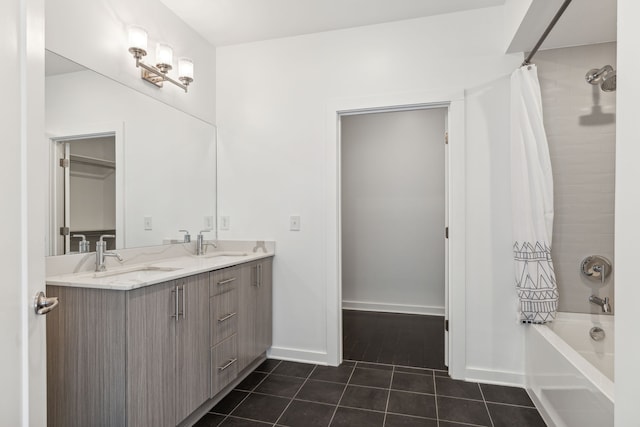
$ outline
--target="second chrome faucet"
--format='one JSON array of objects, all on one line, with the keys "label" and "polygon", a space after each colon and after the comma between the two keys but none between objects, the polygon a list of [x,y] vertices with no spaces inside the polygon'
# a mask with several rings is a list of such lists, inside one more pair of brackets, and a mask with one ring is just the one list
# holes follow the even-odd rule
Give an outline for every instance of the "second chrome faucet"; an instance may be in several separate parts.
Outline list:
[{"label": "second chrome faucet", "polygon": [[115,235],[101,235],[99,240],[96,244],[96,272],[101,272],[106,270],[105,259],[107,256],[116,257],[122,263],[123,259],[120,254],[114,251],[110,252],[106,251],[107,246],[107,242],[104,241],[105,238],[115,238]]},{"label": "second chrome faucet", "polygon": [[212,246],[215,248],[218,246],[213,242],[207,242],[205,243],[203,234],[202,233],[206,232],[210,232],[213,230],[202,230],[198,233],[197,237],[196,246],[196,255],[201,256],[199,255],[203,255],[206,253],[205,246],[208,245]]}]

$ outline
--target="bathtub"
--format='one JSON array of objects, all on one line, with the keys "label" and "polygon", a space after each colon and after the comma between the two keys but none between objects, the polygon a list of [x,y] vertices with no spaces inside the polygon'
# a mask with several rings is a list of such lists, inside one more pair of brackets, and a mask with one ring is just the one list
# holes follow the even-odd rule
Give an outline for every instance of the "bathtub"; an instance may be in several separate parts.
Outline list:
[{"label": "bathtub", "polygon": [[[556,320],[549,325],[528,325],[526,335],[526,372],[527,390],[549,426],[562,427],[596,427],[614,426],[614,404],[613,362],[614,354],[614,316],[566,313],[558,313]],[[595,326],[602,328],[606,337],[601,341],[592,340],[588,331]]]}]

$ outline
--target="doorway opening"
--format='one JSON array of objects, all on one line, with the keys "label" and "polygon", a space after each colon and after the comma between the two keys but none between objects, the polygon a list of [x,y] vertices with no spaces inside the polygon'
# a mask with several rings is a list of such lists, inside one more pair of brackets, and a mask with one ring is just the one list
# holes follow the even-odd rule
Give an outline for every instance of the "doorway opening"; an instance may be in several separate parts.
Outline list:
[{"label": "doorway opening", "polygon": [[[116,132],[102,134],[60,137],[52,139],[51,172],[52,176],[51,199],[51,224],[49,232],[50,248],[50,255],[59,255],[94,251],[96,243],[102,235],[115,235],[119,239],[117,216]],[[108,239],[107,249],[116,249],[116,239]]]},{"label": "doorway opening", "polygon": [[448,363],[448,337],[445,328],[447,312],[448,277],[447,208],[448,170],[447,129],[448,107],[440,105],[356,112],[340,115],[340,206],[343,358],[357,361],[446,370]]}]

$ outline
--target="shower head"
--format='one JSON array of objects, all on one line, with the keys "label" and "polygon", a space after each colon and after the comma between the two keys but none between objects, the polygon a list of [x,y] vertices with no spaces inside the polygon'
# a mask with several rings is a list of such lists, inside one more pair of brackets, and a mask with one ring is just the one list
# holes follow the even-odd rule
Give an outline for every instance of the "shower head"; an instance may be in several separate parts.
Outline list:
[{"label": "shower head", "polygon": [[585,80],[589,83],[593,85],[601,84],[601,89],[607,92],[616,91],[616,72],[610,65],[606,65],[599,69],[593,69],[589,70],[585,76]]},{"label": "shower head", "polygon": [[611,92],[616,90],[616,81],[617,83],[616,71],[612,71],[612,72],[606,74],[602,79],[601,89],[606,92]]}]

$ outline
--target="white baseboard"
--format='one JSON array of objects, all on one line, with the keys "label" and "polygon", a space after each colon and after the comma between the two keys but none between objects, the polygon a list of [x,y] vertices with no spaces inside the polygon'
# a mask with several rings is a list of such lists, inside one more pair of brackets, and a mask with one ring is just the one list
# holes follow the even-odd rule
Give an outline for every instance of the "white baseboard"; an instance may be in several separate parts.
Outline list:
[{"label": "white baseboard", "polygon": [[409,314],[415,314],[439,316],[444,316],[444,307],[427,306],[417,305],[396,304],[369,302],[342,300],[342,308],[349,310],[370,311]]},{"label": "white baseboard", "polygon": [[328,365],[328,356],[326,352],[320,352],[296,349],[280,347],[271,347],[267,352],[267,358],[290,361],[323,365]]},{"label": "white baseboard", "polygon": [[525,377],[524,373],[520,373],[473,368],[466,368],[464,378],[458,378],[468,381],[516,387],[525,387]]}]

